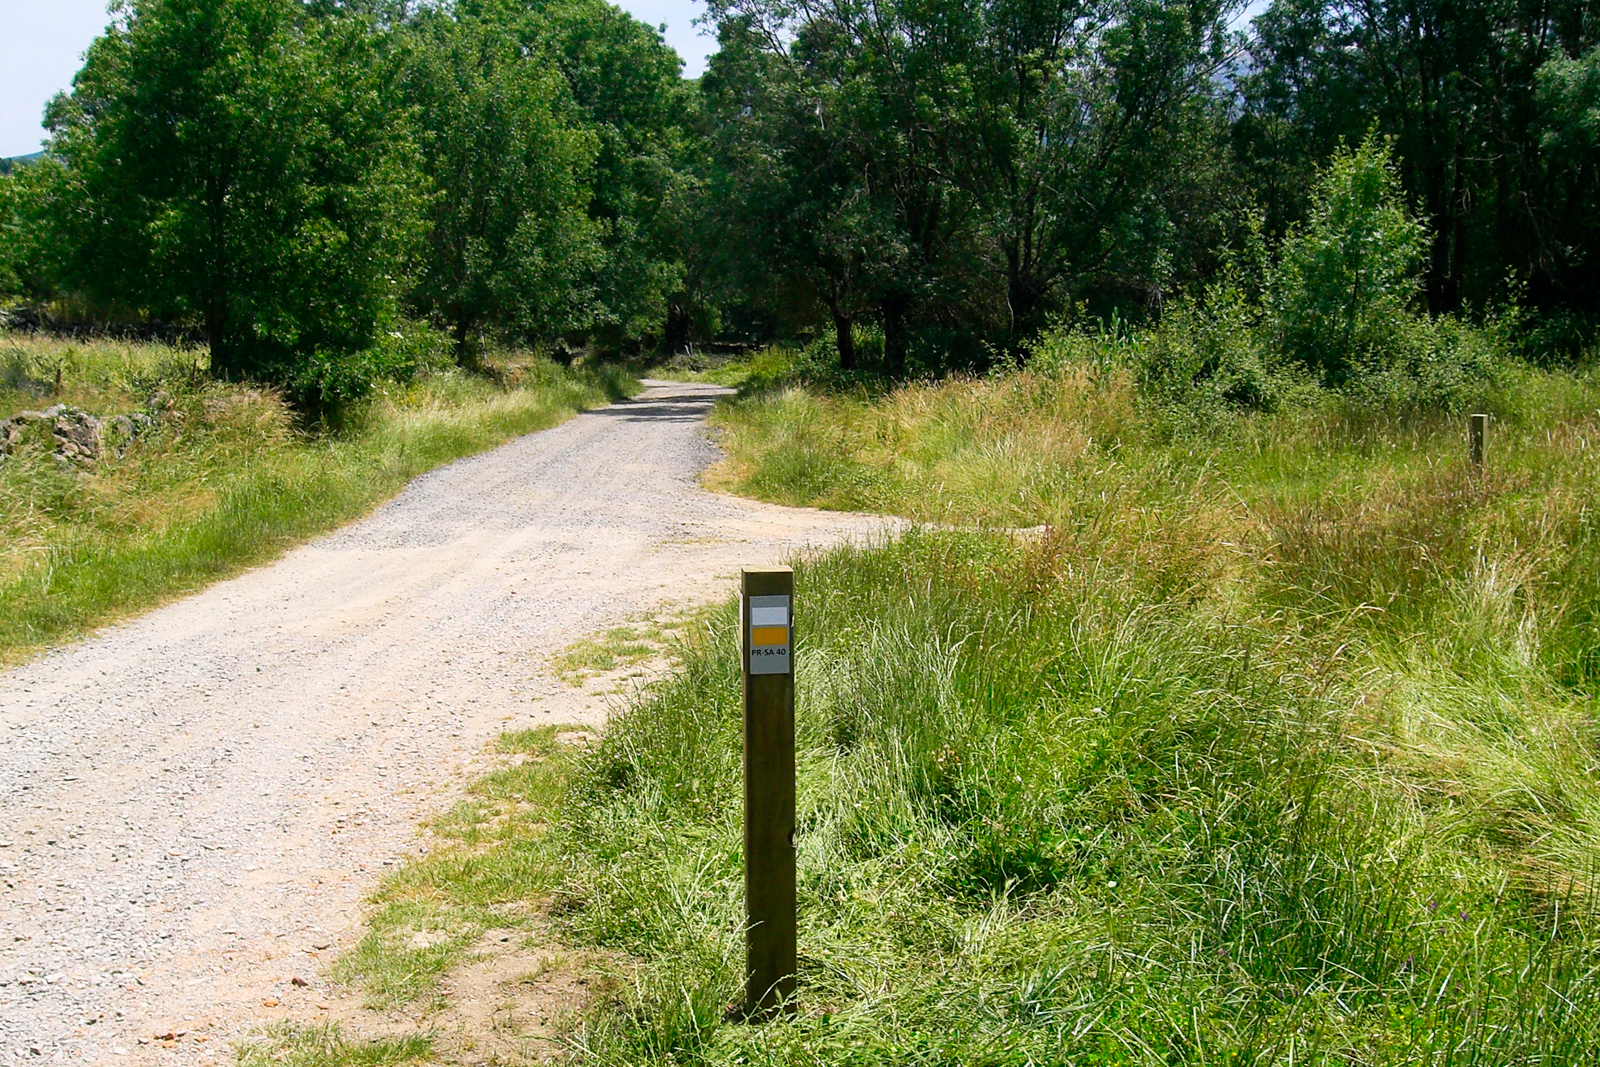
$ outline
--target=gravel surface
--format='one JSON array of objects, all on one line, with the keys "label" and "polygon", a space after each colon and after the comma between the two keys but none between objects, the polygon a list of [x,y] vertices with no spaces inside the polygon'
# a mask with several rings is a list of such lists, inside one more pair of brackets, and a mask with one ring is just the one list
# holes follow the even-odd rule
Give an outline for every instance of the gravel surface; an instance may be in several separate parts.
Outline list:
[{"label": "gravel surface", "polygon": [[644,395],[427,474],[369,517],[247,574],[0,675],[0,1063],[231,1060],[231,1043],[262,1019],[316,1011],[326,962],[360,936],[361,902],[387,866],[422,847],[416,822],[448,801],[497,731],[544,722],[603,719],[604,707],[578,706],[543,660],[584,634],[666,606],[702,602],[732,591],[740,565],[778,562],[808,547],[874,537],[888,529],[883,519],[756,504],[700,490],[697,475],[715,456],[702,422],[719,389],[652,381]]}]

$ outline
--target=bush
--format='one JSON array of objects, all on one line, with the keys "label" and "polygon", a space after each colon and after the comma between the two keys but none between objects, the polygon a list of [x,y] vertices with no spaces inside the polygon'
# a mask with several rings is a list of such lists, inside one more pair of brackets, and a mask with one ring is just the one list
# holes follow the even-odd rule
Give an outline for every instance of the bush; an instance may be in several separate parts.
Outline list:
[{"label": "bush", "polygon": [[1278,345],[1284,353],[1317,373],[1326,385],[1337,388],[1374,371],[1381,373],[1406,357],[1417,287],[1415,271],[1425,249],[1425,230],[1406,212],[1387,146],[1370,137],[1359,149],[1338,151],[1323,176],[1307,227],[1291,233],[1282,246],[1279,263],[1269,282],[1269,306]]},{"label": "bush", "polygon": [[1387,146],[1370,137],[1359,149],[1338,152],[1324,174],[1309,224],[1284,239],[1276,266],[1266,266],[1260,245],[1253,241],[1214,285],[1196,298],[1177,301],[1154,327],[1134,332],[1115,323],[1087,330],[1065,326],[1046,334],[1030,351],[1035,367],[1123,367],[1133,371],[1146,398],[1179,423],[1210,425],[1229,411],[1309,406],[1332,393],[1349,406],[1382,410],[1457,409],[1479,401],[1494,376],[1502,354],[1514,348],[1515,315],[1497,317],[1480,327],[1453,317],[1430,318],[1414,307],[1418,290],[1415,272],[1426,242],[1425,229],[1406,213]]},{"label": "bush", "polygon": [[1137,370],[1142,392],[1171,413],[1184,413],[1206,421],[1230,409],[1275,410],[1306,386],[1305,377],[1274,350],[1260,328],[1258,313],[1243,300],[1238,288],[1228,287],[1215,291],[1207,302],[1178,304],[1139,347]]},{"label": "bush", "polygon": [[301,410],[329,414],[366,395],[381,382],[407,382],[431,371],[440,370],[452,364],[452,343],[448,337],[424,323],[402,320],[381,331],[375,343],[362,351],[346,355],[319,350],[282,368],[281,377],[291,398]]}]

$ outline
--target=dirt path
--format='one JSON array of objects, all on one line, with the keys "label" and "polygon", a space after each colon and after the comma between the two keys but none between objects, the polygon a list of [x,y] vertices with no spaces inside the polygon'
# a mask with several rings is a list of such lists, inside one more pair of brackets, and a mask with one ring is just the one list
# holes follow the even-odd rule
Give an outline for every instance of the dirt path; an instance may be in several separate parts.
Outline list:
[{"label": "dirt path", "polygon": [[[714,456],[702,423],[718,389],[657,382],[642,396],[428,474],[370,517],[264,567],[0,676],[0,1063],[228,1059],[230,1042],[263,1013],[263,1001],[318,996],[320,964],[357,937],[361,901],[387,864],[418,847],[417,818],[441,805],[499,729],[604,715],[604,706],[574,707],[569,688],[549,675],[543,660],[581,635],[667,605],[700,602],[729,592],[740,564],[777,562],[803,548],[881,532],[881,520],[753,504],[704,492],[695,479]],[[186,1030],[189,1037],[170,1050],[151,1037]]]}]

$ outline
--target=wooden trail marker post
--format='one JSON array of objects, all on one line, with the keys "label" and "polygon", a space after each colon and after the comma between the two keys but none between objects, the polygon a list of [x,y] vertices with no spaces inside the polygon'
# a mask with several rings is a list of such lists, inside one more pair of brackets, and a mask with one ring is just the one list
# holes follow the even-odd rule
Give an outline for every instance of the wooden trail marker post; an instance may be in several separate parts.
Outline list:
[{"label": "wooden trail marker post", "polygon": [[1487,433],[1487,429],[1489,418],[1488,414],[1474,414],[1470,415],[1469,444],[1470,461],[1473,467],[1481,467],[1484,462]]},{"label": "wooden trail marker post", "polygon": [[742,577],[741,617],[744,709],[744,768],[747,979],[744,1013],[748,1019],[768,1015],[781,1006],[792,1011],[796,989],[795,708],[793,638],[793,570],[784,568],[745,568]]}]

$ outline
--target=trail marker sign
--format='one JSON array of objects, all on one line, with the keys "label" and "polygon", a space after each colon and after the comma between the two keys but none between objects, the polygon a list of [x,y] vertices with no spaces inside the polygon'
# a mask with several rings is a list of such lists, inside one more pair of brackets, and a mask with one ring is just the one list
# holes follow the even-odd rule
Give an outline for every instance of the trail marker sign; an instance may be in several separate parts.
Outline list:
[{"label": "trail marker sign", "polygon": [[1471,414],[1469,422],[1469,459],[1472,467],[1481,467],[1484,462],[1489,419],[1488,414]]},{"label": "trail marker sign", "polygon": [[756,675],[791,674],[792,597],[784,595],[766,595],[748,597],[749,659],[749,673]]},{"label": "trail marker sign", "polygon": [[747,982],[743,1012],[747,1018],[763,1018],[780,1009],[793,1011],[797,967],[796,860],[795,702],[793,640],[793,571],[786,568],[747,568],[742,575],[741,645],[744,701],[744,771]]}]

